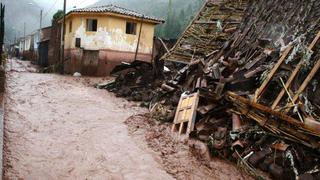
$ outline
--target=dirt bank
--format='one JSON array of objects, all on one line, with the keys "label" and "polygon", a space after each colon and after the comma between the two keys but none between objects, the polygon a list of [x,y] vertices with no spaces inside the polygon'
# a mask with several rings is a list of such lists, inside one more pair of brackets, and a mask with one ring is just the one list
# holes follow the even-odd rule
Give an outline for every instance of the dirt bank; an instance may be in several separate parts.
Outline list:
[{"label": "dirt bank", "polygon": [[173,179],[156,161],[148,150],[144,149],[128,135],[127,127],[123,122],[132,115],[146,111],[133,104],[118,98],[104,90],[97,90],[87,85],[100,80],[96,78],[78,78],[49,74],[41,74],[33,73],[34,69],[28,63],[12,61],[13,71],[8,72],[5,118],[4,177],[6,179]]},{"label": "dirt bank", "polygon": [[[144,144],[144,146],[152,149],[156,160],[162,164],[166,171],[174,177],[181,180],[188,179],[221,179],[228,180],[253,179],[246,174],[238,170],[236,166],[228,162],[218,159],[213,159],[208,162],[208,151],[206,151],[206,145],[193,140],[189,140],[171,133],[170,124],[164,123],[160,123],[150,118],[147,113],[131,117],[125,122],[128,126],[129,132],[135,138],[135,142],[139,142],[140,145]],[[146,141],[143,143],[140,141]]]}]

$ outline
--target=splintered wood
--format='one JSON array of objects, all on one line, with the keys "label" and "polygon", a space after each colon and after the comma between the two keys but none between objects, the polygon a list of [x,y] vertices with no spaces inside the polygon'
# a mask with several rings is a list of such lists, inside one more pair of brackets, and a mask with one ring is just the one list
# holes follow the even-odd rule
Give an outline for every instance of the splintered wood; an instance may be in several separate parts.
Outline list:
[{"label": "splintered wood", "polygon": [[196,116],[196,110],[198,105],[199,99],[199,93],[193,93],[195,94],[187,95],[182,95],[179,102],[176,113],[174,121],[172,128],[172,131],[175,132],[179,131],[179,135],[184,134],[189,135],[192,130],[193,132]]},{"label": "splintered wood", "polygon": [[[272,109],[274,109],[276,108],[283,97],[285,93],[285,89],[290,87],[293,81],[296,77],[299,72],[302,68],[304,62],[305,61],[301,60],[294,70],[286,83],[284,88],[277,97],[272,106]],[[317,43],[320,38],[320,30],[317,35],[308,48],[309,50],[313,50],[314,47]]]},{"label": "splintered wood", "polygon": [[229,39],[237,29],[242,20],[248,1],[249,0],[243,0],[241,1],[228,1],[221,3],[217,1],[215,2],[211,1],[207,1],[199,12],[194,19],[187,28],[183,34],[178,40],[176,44],[162,59],[172,61],[186,63],[190,63],[194,59],[198,59],[203,57],[203,56],[207,57],[213,55],[220,50],[223,46],[225,41]]},{"label": "splintered wood", "polygon": [[[308,147],[316,149],[320,148],[320,142],[317,142],[312,136],[320,137],[320,132],[316,131],[311,127],[287,115],[280,112],[274,111],[270,108],[240,96],[232,92],[228,92],[228,97],[234,104],[239,112],[238,113],[243,115],[257,122],[263,127],[267,129],[274,134],[283,138],[296,142],[300,143]],[[275,118],[268,118],[272,116]]]},{"label": "splintered wood", "polygon": [[[286,113],[290,111],[291,107],[293,107],[297,104],[295,104],[298,99],[300,95],[306,88],[309,83],[316,74],[318,71],[320,67],[320,60],[318,60],[314,65],[314,66],[299,88],[298,91],[293,94],[287,94],[289,97],[292,96],[291,100],[292,101],[287,103],[285,107],[281,107],[277,109],[282,110]],[[272,69],[271,71],[260,87],[256,90],[255,96],[253,100],[254,102],[258,102],[260,97],[261,97],[271,81],[279,70],[281,65],[285,62],[284,61],[287,57],[293,48],[293,46],[289,46],[282,55],[281,57]],[[283,88],[273,103],[271,107],[272,110],[277,110],[276,107],[277,107],[284,96],[287,88],[288,89],[289,89],[292,83],[302,69],[303,64],[305,60],[300,60],[288,79]],[[320,38],[320,30],[310,44],[308,48],[311,52],[319,40]]]}]

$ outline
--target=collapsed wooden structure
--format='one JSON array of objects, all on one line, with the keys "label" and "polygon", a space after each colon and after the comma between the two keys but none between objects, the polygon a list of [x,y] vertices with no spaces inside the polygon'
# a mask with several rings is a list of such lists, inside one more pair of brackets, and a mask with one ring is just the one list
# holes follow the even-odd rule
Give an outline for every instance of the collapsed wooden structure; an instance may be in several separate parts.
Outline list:
[{"label": "collapsed wooden structure", "polygon": [[[320,150],[320,100],[320,91],[318,87],[320,62],[320,12],[320,2],[309,0],[305,1],[299,0],[294,2],[282,0],[234,1],[208,1],[174,47],[162,59],[187,64],[186,66],[177,72],[173,79],[167,81],[165,85],[182,91],[199,92],[200,97],[197,117],[194,121],[195,131],[189,135],[198,138],[205,142],[209,142],[209,146],[220,155],[226,156],[227,146],[236,151],[237,158],[249,165],[251,170],[258,166],[261,170],[268,171],[275,178],[285,178],[292,179],[306,175],[314,178],[319,176],[320,169],[316,165]],[[292,161],[290,163],[269,162],[271,154],[279,150],[283,153],[282,162]],[[253,137],[261,133],[269,139],[252,140]],[[308,159],[308,163],[303,167],[302,163]],[[294,144],[300,144],[305,148],[298,147]],[[313,155],[300,155],[308,152]],[[313,168],[318,169],[311,173],[309,172]],[[288,153],[293,156],[292,159],[288,158]],[[273,151],[268,151],[271,146]],[[254,121],[258,124],[258,129]],[[231,124],[228,120],[232,120]]]},{"label": "collapsed wooden structure", "polygon": [[[208,0],[173,48],[162,58],[170,72],[166,72],[164,81],[158,79],[151,83],[146,83],[155,89],[148,102],[153,116],[160,120],[174,120],[172,129],[180,134],[185,131],[190,138],[196,138],[208,144],[212,154],[237,161],[247,169],[253,176],[258,177],[256,168],[269,172],[274,179],[294,179],[306,177],[313,179],[320,178],[320,101],[319,75],[320,61],[320,1],[306,0],[287,1],[283,0],[243,0],[239,1],[229,0],[214,1]],[[135,94],[133,88],[125,96],[131,96]],[[197,97],[189,102],[187,97],[194,97],[196,92]],[[161,87],[153,87],[161,82]],[[188,128],[184,127],[188,121]]]},{"label": "collapsed wooden structure", "polygon": [[244,11],[247,6],[248,0],[236,1],[228,1],[226,2],[222,1],[208,0],[203,6],[192,22],[191,22],[182,35],[178,40],[176,44],[162,59],[185,63],[189,63],[192,59],[196,59],[204,57],[208,57],[213,54],[217,52],[230,37],[234,33],[241,22],[244,15]]}]

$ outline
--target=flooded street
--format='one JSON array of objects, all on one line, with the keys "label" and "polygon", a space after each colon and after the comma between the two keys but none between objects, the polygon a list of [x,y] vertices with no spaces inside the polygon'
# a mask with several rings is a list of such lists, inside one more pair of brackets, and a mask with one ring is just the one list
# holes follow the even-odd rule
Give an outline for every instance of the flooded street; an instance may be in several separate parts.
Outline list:
[{"label": "flooded street", "polygon": [[[237,169],[237,167],[227,162],[216,159],[209,161],[199,158],[198,153],[194,156],[193,148],[190,148],[186,140],[178,140],[170,129],[170,124],[157,122],[146,115],[147,110],[141,108],[136,104],[117,97],[105,90],[98,90],[93,87],[94,83],[105,82],[108,78],[96,78],[63,76],[56,74],[44,74],[36,73],[36,69],[28,62],[12,60],[7,67],[7,87],[5,101],[4,139],[4,179],[86,179],[136,179],[140,180],[157,179],[182,179],[202,180],[207,179],[251,179],[250,177]],[[201,157],[204,152],[200,152]]]},{"label": "flooded street", "polygon": [[147,149],[141,147],[138,142],[128,135],[128,131],[124,122],[129,116],[146,111],[134,104],[118,98],[104,90],[99,90],[92,87],[93,82],[97,82],[102,79],[78,78],[53,74],[43,74],[33,73],[34,69],[27,62],[13,61],[8,65],[13,68],[7,75],[7,87],[4,129],[4,179],[11,179],[172,179],[150,153]]}]

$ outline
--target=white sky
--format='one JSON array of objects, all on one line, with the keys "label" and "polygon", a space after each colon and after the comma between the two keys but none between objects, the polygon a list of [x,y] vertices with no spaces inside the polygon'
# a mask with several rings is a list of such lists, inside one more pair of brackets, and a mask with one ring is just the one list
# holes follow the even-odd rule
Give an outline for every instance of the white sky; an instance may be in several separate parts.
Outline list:
[{"label": "white sky", "polygon": [[[45,13],[50,10],[53,11],[57,9],[63,9],[63,0],[33,0],[36,2],[41,6],[44,7],[45,10],[44,14]],[[67,0],[67,10],[71,10],[75,5],[78,8],[84,7],[95,3],[100,0]],[[53,12],[48,12],[51,13]],[[54,10],[51,10],[52,9]]]}]

